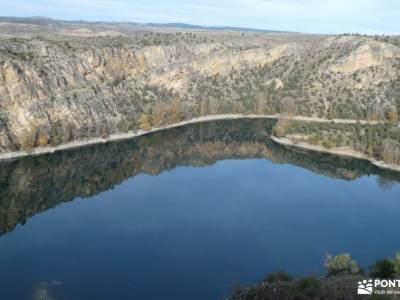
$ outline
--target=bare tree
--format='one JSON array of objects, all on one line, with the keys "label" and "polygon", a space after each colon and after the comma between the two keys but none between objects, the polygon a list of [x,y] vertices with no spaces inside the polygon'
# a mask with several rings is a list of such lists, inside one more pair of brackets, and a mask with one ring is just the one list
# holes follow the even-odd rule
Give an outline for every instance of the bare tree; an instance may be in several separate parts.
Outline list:
[{"label": "bare tree", "polygon": [[152,122],[155,127],[161,126],[164,122],[165,112],[165,108],[164,104],[158,101],[155,105],[152,111]]},{"label": "bare tree", "polygon": [[171,103],[170,110],[170,118],[171,122],[178,122],[182,120],[182,115],[181,104],[178,98],[174,98]]}]

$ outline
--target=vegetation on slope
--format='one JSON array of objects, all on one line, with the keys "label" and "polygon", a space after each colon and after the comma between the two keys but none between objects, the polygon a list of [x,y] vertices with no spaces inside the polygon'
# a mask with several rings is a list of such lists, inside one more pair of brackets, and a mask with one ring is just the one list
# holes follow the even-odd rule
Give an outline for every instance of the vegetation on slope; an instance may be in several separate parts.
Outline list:
[{"label": "vegetation on slope", "polygon": [[279,137],[287,137],[296,142],[304,142],[314,145],[321,145],[326,148],[349,148],[367,155],[368,156],[393,164],[400,164],[400,127],[396,124],[387,122],[374,124],[362,124],[358,121],[356,124],[324,123],[301,122],[286,119],[278,121],[273,132]]},{"label": "vegetation on slope", "polygon": [[326,274],[321,277],[313,275],[295,279],[284,271],[280,271],[269,274],[263,281],[256,285],[238,289],[235,294],[229,299],[236,300],[264,299],[279,300],[295,299],[298,300],[319,300],[324,299],[329,300],[372,299],[399,299],[399,295],[357,295],[358,282],[371,278],[388,279],[396,279],[400,274],[400,253],[396,253],[395,257],[391,259],[386,258],[379,260],[372,265],[368,274],[351,258],[349,254],[345,253],[335,256],[327,255],[325,262]]},{"label": "vegetation on slope", "polygon": [[[248,114],[291,114],[331,119],[338,118],[367,120],[397,123],[400,109],[400,50],[398,37],[348,35],[328,36],[279,33],[220,31],[145,27],[126,24],[58,24],[55,34],[39,22],[29,33],[22,27],[18,24],[6,24],[0,33],[0,152],[27,150],[40,146],[49,146],[92,137],[105,137],[111,134],[160,126],[205,115],[237,113]],[[385,148],[399,147],[396,143],[386,139]],[[11,38],[7,33],[13,25],[18,37]],[[369,151],[381,155],[377,147],[366,145]],[[376,134],[381,144],[386,138]],[[389,158],[391,162],[398,160],[396,156]],[[57,24],[53,19],[51,26]]]}]

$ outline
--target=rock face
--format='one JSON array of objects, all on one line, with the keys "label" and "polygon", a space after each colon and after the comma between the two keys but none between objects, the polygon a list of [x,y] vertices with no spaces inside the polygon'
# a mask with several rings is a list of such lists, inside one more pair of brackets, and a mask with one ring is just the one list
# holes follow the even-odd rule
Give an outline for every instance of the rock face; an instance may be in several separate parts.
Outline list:
[{"label": "rock face", "polygon": [[[159,88],[168,94],[171,89],[184,95],[187,91],[188,83],[196,76],[208,77],[217,74],[226,74],[234,69],[239,70],[244,67],[255,67],[270,61],[284,54],[284,50],[280,50],[270,57],[269,52],[260,47],[241,51],[218,43],[208,43],[188,46],[184,45],[148,46],[144,47],[132,46],[108,46],[101,48],[94,47],[83,52],[73,51],[69,52],[51,42],[32,39],[19,41],[13,44],[8,41],[2,43],[7,49],[2,52],[0,67],[0,100],[1,106],[0,137],[0,152],[46,145],[50,142],[56,144],[78,138],[101,136],[124,130],[123,122],[128,123],[125,130],[133,126],[141,111],[149,109],[155,100],[164,101],[169,99],[161,99],[162,95],[146,94],[146,86]],[[32,57],[21,59],[20,54],[30,53]],[[16,47],[18,52],[15,56],[9,49]]]},{"label": "rock face", "polygon": [[206,114],[221,113],[271,113],[288,112],[306,115],[367,118],[371,111],[383,119],[388,112],[397,112],[400,105],[399,95],[400,69],[398,39],[381,40],[377,37],[333,37],[287,34],[156,28],[118,24],[65,24],[51,20],[30,23],[26,20],[15,22],[7,19],[0,23],[0,153],[60,144],[79,139],[104,136],[141,127],[157,126]]},{"label": "rock face", "polygon": [[349,54],[348,56],[343,58],[338,64],[332,65],[331,71],[339,73],[352,73],[373,66],[378,66],[383,63],[387,60],[400,57],[400,49],[393,45],[375,41],[373,42],[367,43],[360,46]]}]

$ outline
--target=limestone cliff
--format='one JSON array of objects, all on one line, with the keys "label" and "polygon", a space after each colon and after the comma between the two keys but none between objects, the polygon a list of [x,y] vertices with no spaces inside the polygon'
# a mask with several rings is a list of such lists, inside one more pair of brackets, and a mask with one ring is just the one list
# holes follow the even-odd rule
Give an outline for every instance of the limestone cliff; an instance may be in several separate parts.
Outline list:
[{"label": "limestone cliff", "polygon": [[[385,118],[389,112],[397,115],[399,107],[400,50],[397,39],[382,40],[377,37],[343,36],[319,36],[277,33],[231,32],[203,30],[148,28],[142,26],[81,24],[36,23],[28,24],[3,19],[0,29],[0,152],[27,150],[40,146],[56,145],[70,141],[159,125],[206,114],[239,112],[244,113],[273,113],[286,112],[308,115],[367,118],[368,117]],[[15,36],[10,38],[10,32],[15,32]]]}]

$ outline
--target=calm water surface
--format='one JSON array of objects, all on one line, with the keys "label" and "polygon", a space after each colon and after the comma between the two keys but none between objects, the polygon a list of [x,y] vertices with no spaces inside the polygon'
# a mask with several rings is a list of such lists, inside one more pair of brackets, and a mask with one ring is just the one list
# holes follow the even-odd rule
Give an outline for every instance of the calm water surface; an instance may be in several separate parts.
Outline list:
[{"label": "calm water surface", "polygon": [[379,170],[365,162],[324,155],[293,151],[274,144],[268,137],[272,121],[247,121],[217,122],[188,126],[129,141],[98,146],[0,164],[0,299],[13,300],[34,299],[47,294],[52,300],[151,299],[220,299],[231,294],[236,283],[247,284],[257,282],[269,272],[284,269],[295,275],[323,272],[323,260],[326,253],[349,252],[362,265],[367,267],[378,258],[393,255],[400,247],[400,241],[396,232],[400,225],[400,190],[398,174]]}]

